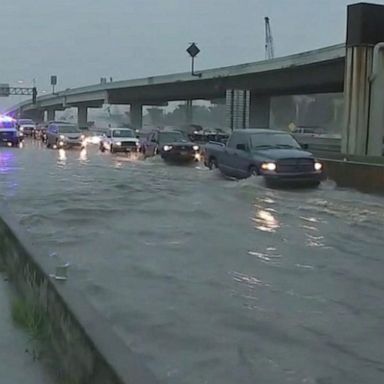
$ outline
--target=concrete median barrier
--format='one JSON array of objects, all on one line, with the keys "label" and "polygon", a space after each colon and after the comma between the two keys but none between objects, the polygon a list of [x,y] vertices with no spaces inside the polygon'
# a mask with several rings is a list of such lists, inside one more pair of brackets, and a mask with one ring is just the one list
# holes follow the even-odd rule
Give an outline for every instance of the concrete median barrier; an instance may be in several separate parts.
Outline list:
[{"label": "concrete median barrier", "polygon": [[62,282],[52,280],[50,273],[54,272],[53,261],[43,255],[30,238],[28,234],[18,224],[7,209],[3,207],[0,210],[0,256],[10,279],[23,299],[38,306],[47,318],[51,329],[49,340],[57,368],[65,382],[86,384],[152,384],[158,382],[152,373],[143,365],[141,361],[124,343],[114,332],[111,325],[105,317],[91,306],[79,292],[71,287],[70,280]]},{"label": "concrete median barrier", "polygon": [[363,162],[348,160],[323,158],[321,159],[324,163],[325,169],[328,178],[335,181],[338,186],[342,187],[353,188],[366,193],[380,194],[380,195],[384,194],[384,164],[377,162],[377,163],[372,160],[369,162]]}]

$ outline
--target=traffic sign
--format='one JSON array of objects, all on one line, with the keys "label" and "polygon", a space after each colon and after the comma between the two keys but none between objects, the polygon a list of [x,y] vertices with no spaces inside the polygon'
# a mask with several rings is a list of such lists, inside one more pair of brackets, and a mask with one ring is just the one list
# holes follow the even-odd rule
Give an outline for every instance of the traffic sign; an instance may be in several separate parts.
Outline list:
[{"label": "traffic sign", "polygon": [[195,43],[192,43],[188,48],[186,51],[187,51],[189,55],[193,58],[199,54],[200,50]]}]

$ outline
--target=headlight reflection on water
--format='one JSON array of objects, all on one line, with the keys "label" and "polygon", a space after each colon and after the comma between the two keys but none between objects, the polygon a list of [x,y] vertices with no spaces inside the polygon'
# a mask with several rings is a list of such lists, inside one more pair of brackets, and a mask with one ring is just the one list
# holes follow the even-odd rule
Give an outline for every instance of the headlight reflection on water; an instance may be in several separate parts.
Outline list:
[{"label": "headlight reflection on water", "polygon": [[66,152],[65,150],[61,148],[61,150],[60,148],[58,152],[59,156],[59,161],[65,161],[67,159]]},{"label": "headlight reflection on water", "polygon": [[87,159],[87,151],[85,148],[81,150],[80,153],[79,159],[82,161],[86,161]]},{"label": "headlight reflection on water", "polygon": [[255,226],[258,230],[266,232],[274,232],[277,230],[276,229],[280,228],[280,224],[278,220],[275,218],[271,212],[266,210],[261,209],[257,209],[255,216],[251,219],[255,224]]},{"label": "headlight reflection on water", "polygon": [[14,160],[14,154],[11,152],[0,152],[0,174],[6,174],[10,173],[11,169],[11,165],[13,164]]}]

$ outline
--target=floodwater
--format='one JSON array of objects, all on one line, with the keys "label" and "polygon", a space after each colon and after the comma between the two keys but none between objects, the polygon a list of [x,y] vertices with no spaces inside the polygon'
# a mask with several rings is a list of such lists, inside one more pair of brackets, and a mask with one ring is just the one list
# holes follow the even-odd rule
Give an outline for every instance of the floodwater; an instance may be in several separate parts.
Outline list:
[{"label": "floodwater", "polygon": [[62,152],[40,148],[38,144],[29,143],[23,150],[0,149],[0,186],[3,198],[47,256],[55,251],[61,260],[71,262],[67,284],[74,284],[107,316],[117,332],[163,382],[175,384],[290,383],[321,384],[376,384],[384,382],[384,199],[337,188],[329,181],[316,190],[270,190],[257,178],[237,182],[228,180],[197,165],[187,167],[167,166],[160,159],[130,160],[124,155],[99,154],[96,149]]}]

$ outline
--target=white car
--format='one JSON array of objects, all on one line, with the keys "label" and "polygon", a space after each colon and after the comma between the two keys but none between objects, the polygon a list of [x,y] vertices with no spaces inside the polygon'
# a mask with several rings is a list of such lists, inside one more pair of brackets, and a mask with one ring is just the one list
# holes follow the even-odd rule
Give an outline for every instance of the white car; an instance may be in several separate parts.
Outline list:
[{"label": "white car", "polygon": [[19,119],[17,122],[17,126],[19,131],[21,132],[26,136],[32,136],[36,128],[36,125],[33,120],[29,119]]},{"label": "white car", "polygon": [[109,128],[106,134],[102,138],[100,142],[100,150],[103,152],[108,150],[112,153],[119,152],[139,152],[139,146],[140,148],[139,140],[135,137],[135,133],[132,129],[126,128]]}]

